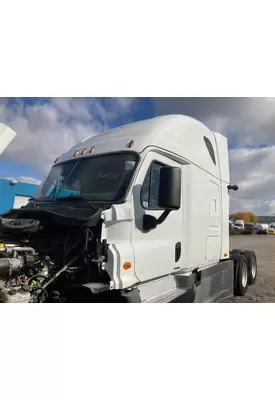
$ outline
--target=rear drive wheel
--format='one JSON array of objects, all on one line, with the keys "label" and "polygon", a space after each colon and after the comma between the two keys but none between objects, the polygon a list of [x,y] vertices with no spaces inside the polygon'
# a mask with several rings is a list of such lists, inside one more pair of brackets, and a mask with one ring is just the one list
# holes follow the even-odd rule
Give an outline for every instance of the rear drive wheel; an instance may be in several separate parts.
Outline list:
[{"label": "rear drive wheel", "polygon": [[235,273],[234,279],[235,283],[234,288],[234,295],[237,296],[245,296],[246,293],[248,288],[248,283],[249,271],[248,262],[245,256],[240,254],[236,254],[231,257],[234,261],[234,275]]},{"label": "rear drive wheel", "polygon": [[243,253],[242,252],[242,250],[238,249],[233,249],[231,252],[232,255],[239,254]]},{"label": "rear drive wheel", "polygon": [[257,276],[257,262],[256,255],[254,251],[245,250],[244,253],[245,257],[247,258],[248,264],[248,285],[251,285],[255,283]]}]

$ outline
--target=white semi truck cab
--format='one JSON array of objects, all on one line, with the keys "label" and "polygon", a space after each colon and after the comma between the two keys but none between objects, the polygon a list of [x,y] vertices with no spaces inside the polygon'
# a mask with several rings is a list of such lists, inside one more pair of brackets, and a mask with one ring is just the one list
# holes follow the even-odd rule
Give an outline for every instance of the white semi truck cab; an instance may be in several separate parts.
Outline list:
[{"label": "white semi truck cab", "polygon": [[[1,221],[2,250],[0,254],[0,273],[2,277],[1,301],[56,302],[64,301],[127,302],[214,302],[225,301],[234,295],[245,295],[248,285],[255,282],[257,271],[256,255],[253,251],[230,250],[229,239],[229,192],[238,188],[230,183],[227,138],[218,133],[214,133],[198,120],[182,115],[169,115],[129,124],[90,137],[75,146],[56,160],[49,174],[27,206],[3,215]],[[22,283],[12,287],[11,294],[5,283],[10,275],[10,286],[14,279]]]}]

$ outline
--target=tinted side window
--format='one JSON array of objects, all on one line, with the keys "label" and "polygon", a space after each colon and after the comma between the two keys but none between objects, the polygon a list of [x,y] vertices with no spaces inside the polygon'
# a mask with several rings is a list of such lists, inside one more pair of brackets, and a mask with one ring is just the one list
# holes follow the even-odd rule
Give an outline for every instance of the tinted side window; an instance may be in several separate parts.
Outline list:
[{"label": "tinted side window", "polygon": [[216,162],[214,150],[211,142],[207,137],[204,137],[204,141],[207,148],[210,156],[214,164],[216,165]]},{"label": "tinted side window", "polygon": [[163,165],[159,163],[155,162],[153,162],[147,172],[141,191],[141,200],[142,206],[146,209],[159,209],[157,202],[158,197],[159,183],[160,169],[161,169]]}]

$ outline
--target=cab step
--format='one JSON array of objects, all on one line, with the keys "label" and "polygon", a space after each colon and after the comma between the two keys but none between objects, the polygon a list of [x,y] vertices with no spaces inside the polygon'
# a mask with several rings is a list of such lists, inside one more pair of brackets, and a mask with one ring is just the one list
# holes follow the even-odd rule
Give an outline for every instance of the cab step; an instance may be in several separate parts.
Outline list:
[{"label": "cab step", "polygon": [[145,300],[143,303],[169,303],[178,298],[182,296],[187,293],[187,290],[183,289],[175,288],[158,296],[153,297]]}]

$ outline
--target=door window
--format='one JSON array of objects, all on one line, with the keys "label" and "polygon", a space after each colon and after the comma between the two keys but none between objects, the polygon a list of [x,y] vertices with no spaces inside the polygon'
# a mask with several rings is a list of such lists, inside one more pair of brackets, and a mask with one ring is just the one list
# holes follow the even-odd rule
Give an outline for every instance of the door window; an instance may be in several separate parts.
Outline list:
[{"label": "door window", "polygon": [[159,184],[160,170],[163,166],[163,164],[154,161],[150,166],[145,177],[142,187],[141,192],[141,203],[143,207],[143,208],[148,209],[155,210],[160,209],[158,206],[158,198]]}]

